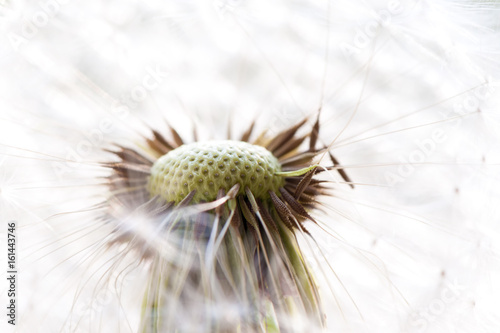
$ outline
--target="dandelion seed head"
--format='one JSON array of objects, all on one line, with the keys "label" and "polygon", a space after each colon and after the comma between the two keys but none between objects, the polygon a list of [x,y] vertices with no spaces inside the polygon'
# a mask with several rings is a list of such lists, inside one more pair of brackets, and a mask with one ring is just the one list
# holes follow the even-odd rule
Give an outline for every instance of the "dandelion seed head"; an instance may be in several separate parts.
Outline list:
[{"label": "dandelion seed head", "polygon": [[[114,143],[115,150],[106,150],[116,157],[115,161],[101,163],[108,170],[109,198],[101,205],[106,211],[104,219],[115,228],[107,243],[122,253],[138,253],[138,263],[147,262],[151,272],[146,292],[141,325],[143,331],[155,331],[159,327],[185,327],[178,314],[186,312],[200,320],[187,326],[201,327],[214,324],[232,330],[239,326],[255,330],[263,325],[268,326],[269,316],[274,313],[276,325],[285,329],[288,317],[302,316],[322,327],[324,320],[318,290],[295,238],[295,234],[308,233],[304,223],[314,220],[312,214],[320,196],[327,195],[326,188],[315,176],[329,167],[319,168],[312,162],[325,150],[317,141],[321,126],[318,117],[310,129],[307,118],[273,136],[259,135],[256,141],[250,141],[254,127],[253,123],[241,136],[241,141],[230,140],[187,143],[172,126],[166,131],[151,129],[151,133],[143,138],[146,143],[131,149]],[[225,304],[234,304],[239,310],[227,316],[220,310],[206,312],[207,307],[213,308]],[[297,135],[302,130],[306,131],[306,135]]]},{"label": "dandelion seed head", "polygon": [[[10,163],[0,166],[0,173],[17,171],[16,180],[0,184],[0,215],[20,221],[19,243],[24,272],[19,278],[20,331],[142,331],[138,321],[164,323],[164,331],[211,332],[218,330],[230,332],[278,331],[262,324],[269,307],[247,301],[257,299],[269,302],[273,280],[286,297],[300,294],[301,289],[288,274],[290,266],[272,257],[267,265],[264,253],[276,253],[274,248],[260,246],[255,237],[266,237],[266,230],[297,236],[317,283],[329,331],[423,332],[418,323],[425,319],[428,332],[450,331],[444,321],[464,331],[494,331],[500,322],[494,311],[500,292],[492,281],[498,280],[498,140],[498,100],[472,88],[498,77],[498,1],[293,1],[210,1],[199,6],[200,2],[177,0],[167,3],[155,0],[145,6],[139,2],[79,3],[7,2],[2,11],[4,44],[2,48],[0,142],[47,155],[6,150]],[[271,213],[256,230],[251,224],[259,219],[242,185],[236,197],[215,208],[213,192],[206,190],[181,209],[156,203],[147,187],[152,165],[167,153],[157,139],[155,149],[131,132],[151,138],[150,127],[164,117],[187,139],[196,126],[199,141],[225,138],[227,121],[234,139],[246,129],[248,123],[257,118],[256,127],[274,133],[322,107],[322,131],[318,140],[328,143],[343,130],[332,149],[358,187],[352,191],[344,184],[330,184],[335,196],[317,194],[325,190],[310,187],[297,199],[327,232],[292,211],[280,191],[273,191],[281,202],[283,218],[266,199],[262,211]],[[410,317],[409,312],[437,304],[443,282],[458,277],[476,305],[458,318],[440,315]],[[297,298],[299,314],[273,308],[281,330],[289,332],[315,331],[319,321],[306,320],[307,297]],[[114,280],[125,266],[140,274],[117,298],[117,303],[100,302],[95,291],[114,289],[100,280]],[[300,228],[302,220],[318,244],[310,256]],[[119,143],[134,149],[119,151],[123,158],[96,151]],[[287,177],[285,187],[292,194],[301,177]],[[446,313],[456,314],[463,297],[447,305]],[[429,143],[435,128],[443,130],[442,142]],[[225,184],[234,184],[234,179],[218,171],[213,174]],[[156,82],[159,87],[147,91],[147,98],[137,101],[138,93]],[[32,19],[46,13],[50,20],[39,27]],[[101,121],[114,127],[96,134]],[[209,186],[201,167],[197,180]],[[18,46],[11,38],[13,33],[21,38]],[[474,111],[477,103],[482,114],[464,114]],[[82,151],[90,141],[95,149]],[[160,134],[170,139],[168,131],[159,129]],[[356,113],[347,127],[345,119]],[[478,325],[467,314],[474,312]],[[328,272],[328,263],[338,276]]]}]

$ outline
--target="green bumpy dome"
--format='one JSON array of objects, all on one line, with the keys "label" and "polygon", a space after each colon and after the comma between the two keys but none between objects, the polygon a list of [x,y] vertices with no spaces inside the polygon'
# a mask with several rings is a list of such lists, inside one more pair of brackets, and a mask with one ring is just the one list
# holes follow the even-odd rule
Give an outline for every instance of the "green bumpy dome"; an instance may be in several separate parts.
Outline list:
[{"label": "green bumpy dome", "polygon": [[211,201],[216,199],[219,189],[224,188],[226,192],[237,184],[241,185],[238,195],[244,193],[245,187],[249,188],[255,197],[265,199],[269,197],[268,191],[278,192],[280,187],[284,185],[284,178],[274,174],[281,171],[281,165],[275,156],[269,151],[263,147],[239,141],[225,140],[219,141],[200,142],[183,145],[171,151],[157,160],[152,167],[148,183],[148,191],[153,196],[160,196],[168,202],[178,203],[192,191],[197,190],[192,202]]}]

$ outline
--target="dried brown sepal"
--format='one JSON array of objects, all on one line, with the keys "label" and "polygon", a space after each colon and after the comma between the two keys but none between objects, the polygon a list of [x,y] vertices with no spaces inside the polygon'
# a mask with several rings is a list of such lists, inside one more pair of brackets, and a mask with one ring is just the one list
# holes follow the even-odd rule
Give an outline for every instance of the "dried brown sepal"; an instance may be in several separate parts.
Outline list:
[{"label": "dried brown sepal", "polygon": [[295,170],[311,165],[313,160],[318,154],[315,152],[302,152],[304,153],[299,153],[293,156],[282,159],[279,160],[284,170],[291,170],[289,171]]},{"label": "dried brown sepal", "polygon": [[298,184],[295,191],[294,196],[296,199],[300,199],[304,191],[310,184],[312,180],[316,170],[316,168],[311,170],[302,178],[302,179]]},{"label": "dried brown sepal", "polygon": [[310,138],[309,143],[309,151],[311,152],[315,151],[316,147],[316,144],[319,136],[320,124],[319,119],[320,121],[320,112],[318,112],[317,118],[315,123],[313,126],[311,131],[309,135]]},{"label": "dried brown sepal", "polygon": [[242,224],[242,217],[241,217],[239,209],[236,209],[234,212],[233,216],[230,223],[236,229],[234,230],[238,230]]},{"label": "dried brown sepal", "polygon": [[[224,206],[225,205],[219,205],[215,210],[216,214],[220,216],[223,214]],[[217,200],[223,198],[225,195],[225,189],[221,188],[222,189],[219,189],[217,196]]]},{"label": "dried brown sepal", "polygon": [[243,216],[245,219],[253,229],[258,230],[259,228],[258,223],[255,217],[250,208],[246,202],[243,196],[239,196],[238,199],[239,205],[241,209]]},{"label": "dried brown sepal", "polygon": [[280,188],[280,193],[281,193],[284,200],[290,207],[293,211],[301,217],[306,218],[316,223],[317,223],[307,212],[301,204],[297,201],[295,199],[286,189],[282,188]]},{"label": "dried brown sepal", "polygon": [[287,142],[280,147],[273,153],[276,157],[280,158],[289,154],[299,147],[305,140],[308,136],[303,136],[301,137],[292,139]]},{"label": "dried brown sepal", "polygon": [[145,175],[149,175],[150,171],[150,169],[148,165],[139,164],[135,164],[126,162],[114,162],[110,163],[104,164],[106,166],[112,168],[115,172],[123,174],[127,174],[127,172],[132,172],[141,173]]},{"label": "dried brown sepal", "polygon": [[241,137],[241,141],[248,142],[249,142],[249,139],[253,131],[255,124],[255,120],[254,120],[249,127],[243,134]]},{"label": "dried brown sepal", "polygon": [[293,219],[293,213],[288,209],[288,208],[285,203],[283,203],[275,193],[271,191],[269,191],[269,193],[275,209],[278,214],[285,225],[285,226],[293,232],[294,230],[294,223],[289,220]]},{"label": "dried brown sepal", "polygon": [[183,208],[189,205],[194,197],[196,193],[196,190],[194,190],[184,197],[184,199],[175,207],[178,208]]},{"label": "dried brown sepal", "polygon": [[306,123],[307,119],[304,119],[297,124],[290,128],[281,132],[266,145],[266,148],[270,151],[274,153],[276,149],[280,147],[292,138],[294,137],[299,128],[303,126]]},{"label": "dried brown sepal", "polygon": [[[238,200],[239,205],[238,206],[241,213],[244,221],[247,226],[249,226],[248,230],[251,230],[251,232],[254,238],[255,243],[258,244],[259,240],[258,234],[259,232],[259,228],[258,223],[244,199],[243,196],[239,196],[237,200]],[[257,245],[257,249],[259,248]]]},{"label": "dried brown sepal", "polygon": [[146,140],[151,149],[153,149],[153,150],[161,155],[165,154],[174,149],[175,149],[175,146],[166,140],[164,136],[157,131],[156,130],[152,130],[153,138],[151,139],[147,138]]},{"label": "dried brown sepal", "polygon": [[236,184],[228,191],[227,196],[232,199],[233,198],[235,198],[237,194],[238,193],[241,186],[240,184]]},{"label": "dried brown sepal", "polygon": [[153,165],[154,161],[151,159],[145,156],[130,148],[128,148],[121,146],[117,146],[118,150],[104,149],[104,151],[111,153],[117,156],[121,159],[122,162],[127,162],[131,163],[149,165]]},{"label": "dried brown sepal", "polygon": [[[341,175],[342,179],[348,183],[351,188],[354,188],[354,184],[352,184],[352,181],[343,168],[338,168],[337,170],[340,175]],[[337,159],[333,156],[333,154],[329,151],[328,153],[329,157],[332,162],[334,166],[336,166],[340,165],[340,164]]]},{"label": "dried brown sepal", "polygon": [[169,124],[169,128],[173,139],[177,146],[178,147],[184,144],[184,141],[177,131],[172,127]]},{"label": "dried brown sepal", "polygon": [[261,200],[257,200],[257,204],[260,212],[265,224],[272,229],[273,229],[274,232],[279,233],[279,231],[278,227],[276,223],[273,219],[268,211],[264,206]]}]

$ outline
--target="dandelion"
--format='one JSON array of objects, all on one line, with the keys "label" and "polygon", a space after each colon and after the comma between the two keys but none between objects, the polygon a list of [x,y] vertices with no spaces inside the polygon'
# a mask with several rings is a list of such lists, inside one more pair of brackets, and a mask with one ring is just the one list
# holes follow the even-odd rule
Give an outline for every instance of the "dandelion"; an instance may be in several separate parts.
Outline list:
[{"label": "dandelion", "polygon": [[497,1],[309,1],[147,1],[86,1],[3,2],[0,6],[1,27],[0,70],[0,220],[17,220],[18,260],[17,326],[0,322],[0,331],[39,332],[396,332],[495,331],[500,322],[497,312],[500,290],[494,281],[500,271],[498,263],[498,149],[499,7]]},{"label": "dandelion", "polygon": [[[213,332],[258,331],[273,332],[294,330],[294,318],[303,318],[319,329],[323,326],[324,316],[315,279],[310,270],[297,243],[295,232],[308,233],[304,221],[316,222],[309,212],[318,204],[318,196],[327,195],[325,182],[314,177],[328,168],[318,168],[315,162],[321,154],[328,153],[328,147],[316,148],[320,126],[319,117],[308,134],[297,137],[298,130],[305,125],[305,120],[271,138],[262,133],[254,141],[250,141],[254,127],[253,122],[240,140],[205,141],[186,144],[174,129],[170,127],[171,139],[154,130],[143,151],[122,147],[113,152],[120,161],[106,164],[113,172],[109,179],[112,195],[109,199],[109,221],[115,226],[111,243],[125,243],[129,249],[140,252],[141,260],[151,261],[151,272],[142,309],[141,331],[208,331]],[[308,139],[308,149],[299,149]],[[143,216],[138,220],[136,212]]]}]

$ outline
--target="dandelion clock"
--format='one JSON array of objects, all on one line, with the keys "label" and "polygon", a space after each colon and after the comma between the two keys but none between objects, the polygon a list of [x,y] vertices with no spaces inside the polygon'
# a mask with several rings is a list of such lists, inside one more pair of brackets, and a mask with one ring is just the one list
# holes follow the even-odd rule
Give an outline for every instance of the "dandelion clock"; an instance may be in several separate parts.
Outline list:
[{"label": "dandelion clock", "polygon": [[257,0],[80,2],[49,0],[40,2],[8,1],[1,2],[0,93],[0,200],[2,268],[2,332],[499,332],[498,298],[500,221],[499,203],[500,5],[497,1],[263,1]]}]

